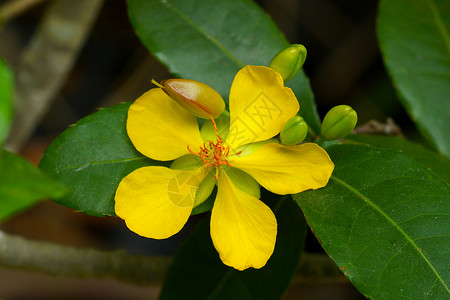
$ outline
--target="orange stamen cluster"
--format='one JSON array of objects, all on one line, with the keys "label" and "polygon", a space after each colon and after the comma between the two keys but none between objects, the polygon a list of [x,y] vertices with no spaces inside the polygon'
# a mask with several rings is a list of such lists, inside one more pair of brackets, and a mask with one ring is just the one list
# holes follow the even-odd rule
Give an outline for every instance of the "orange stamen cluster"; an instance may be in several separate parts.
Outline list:
[{"label": "orange stamen cluster", "polygon": [[[187,146],[189,152],[200,157],[206,167],[216,167],[216,172],[215,177],[217,181],[218,177],[218,167],[224,165],[231,166],[227,159],[230,153],[230,147],[223,144],[223,140],[217,132],[217,127],[214,120],[211,116],[210,118],[213,124],[217,139],[215,143],[213,141],[207,140],[200,148],[200,152],[196,153]],[[238,155],[238,153],[234,155]]]}]

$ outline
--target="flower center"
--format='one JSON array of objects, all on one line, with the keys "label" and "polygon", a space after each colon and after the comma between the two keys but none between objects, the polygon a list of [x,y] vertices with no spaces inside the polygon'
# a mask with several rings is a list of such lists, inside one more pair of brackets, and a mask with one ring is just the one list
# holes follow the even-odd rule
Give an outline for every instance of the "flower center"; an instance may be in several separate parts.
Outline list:
[{"label": "flower center", "polygon": [[[215,177],[217,181],[218,177],[218,167],[223,165],[232,166],[227,159],[230,154],[230,147],[223,144],[223,141],[218,132],[216,124],[213,118],[211,116],[210,118],[213,124],[216,135],[216,142],[208,140],[200,147],[200,152],[196,153],[189,148],[189,144],[187,147],[189,152],[200,157],[206,167],[216,167],[216,172]],[[237,153],[232,155],[237,155],[242,152]]]}]

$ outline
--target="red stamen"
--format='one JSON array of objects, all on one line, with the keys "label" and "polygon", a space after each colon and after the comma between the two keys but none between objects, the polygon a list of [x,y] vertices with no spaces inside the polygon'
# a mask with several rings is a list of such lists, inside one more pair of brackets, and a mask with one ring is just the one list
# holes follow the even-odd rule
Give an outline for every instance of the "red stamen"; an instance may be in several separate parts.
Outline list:
[{"label": "red stamen", "polygon": [[[230,154],[230,147],[223,145],[223,139],[219,136],[217,126],[213,118],[210,117],[212,123],[216,134],[216,142],[208,140],[202,144],[204,145],[200,147],[200,150],[197,154],[188,147],[188,150],[191,154],[199,156],[203,163],[208,167],[216,167],[215,177],[218,181],[218,167],[224,165],[231,166],[227,159]],[[241,152],[233,155],[237,155],[241,153]]]},{"label": "red stamen", "polygon": [[210,118],[213,124],[216,134],[217,134],[217,130],[218,132],[216,124],[213,118],[212,117],[211,115]]},{"label": "red stamen", "polygon": [[198,154],[194,152],[190,149],[189,144],[187,147],[188,151],[194,155],[198,155]]}]

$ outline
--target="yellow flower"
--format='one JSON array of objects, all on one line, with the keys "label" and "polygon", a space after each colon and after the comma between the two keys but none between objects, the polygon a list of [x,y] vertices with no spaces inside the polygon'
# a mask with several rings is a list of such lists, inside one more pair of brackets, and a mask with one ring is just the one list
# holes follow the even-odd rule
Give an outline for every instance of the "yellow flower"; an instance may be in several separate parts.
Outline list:
[{"label": "yellow flower", "polygon": [[299,104],[291,89],[285,87],[281,76],[270,68],[259,66],[247,66],[238,72],[233,82],[229,97],[230,118],[228,135],[225,140],[216,132],[215,140],[203,141],[196,118],[169,97],[159,88],[152,89],[140,97],[130,106],[127,123],[127,132],[136,149],[146,156],[156,160],[167,161],[178,159],[193,162],[193,167],[182,170],[156,166],[143,167],[132,172],[121,181],[115,196],[115,210],[117,215],[124,219],[129,229],[142,236],[157,239],[168,238],[181,230],[194,208],[207,198],[216,183],[218,190],[211,216],[211,237],[223,263],[239,270],[263,267],[273,253],[277,232],[277,222],[271,209],[258,199],[259,195],[250,191],[240,179],[248,180],[250,176],[269,191],[278,194],[292,194],[325,186],[330,178],[334,166],[326,152],[316,144],[308,143],[292,146],[285,146],[268,140],[278,134],[286,121],[295,115],[299,109]]}]

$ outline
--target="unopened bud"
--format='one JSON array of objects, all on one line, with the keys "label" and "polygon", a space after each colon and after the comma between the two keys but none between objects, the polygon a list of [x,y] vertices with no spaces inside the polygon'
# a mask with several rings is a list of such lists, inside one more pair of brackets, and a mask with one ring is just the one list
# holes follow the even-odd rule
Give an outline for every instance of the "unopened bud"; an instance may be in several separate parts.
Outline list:
[{"label": "unopened bud", "polygon": [[356,125],[357,121],[357,114],[350,106],[346,105],[340,105],[332,108],[326,115],[323,121],[321,128],[321,138],[328,141],[339,139],[344,137],[351,133]]},{"label": "unopened bud", "polygon": [[219,93],[209,86],[201,82],[187,79],[169,79],[163,81],[159,84],[153,80],[151,81],[158,86],[180,105],[194,115],[201,118],[208,119],[211,117],[216,118],[225,110],[225,103]]},{"label": "unopened bud", "polygon": [[303,45],[299,44],[293,44],[288,47],[282,50],[276,54],[270,63],[269,67],[278,72],[282,77],[285,82],[291,80],[298,72],[302,67],[306,59],[307,51]]},{"label": "unopened bud", "polygon": [[286,145],[294,145],[298,144],[303,141],[306,137],[308,132],[308,126],[302,117],[298,116],[294,116],[287,121],[282,129],[280,133],[280,138],[281,144]]}]

